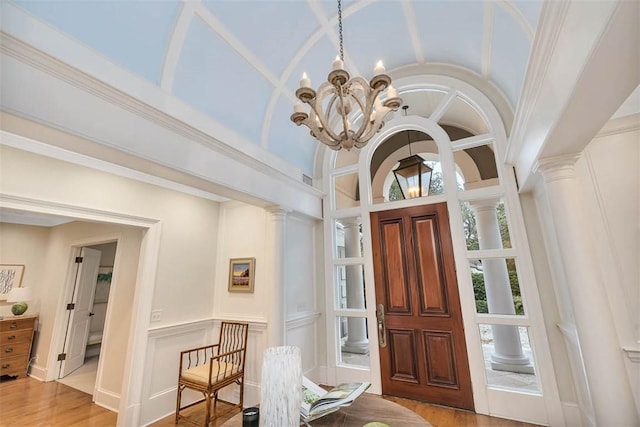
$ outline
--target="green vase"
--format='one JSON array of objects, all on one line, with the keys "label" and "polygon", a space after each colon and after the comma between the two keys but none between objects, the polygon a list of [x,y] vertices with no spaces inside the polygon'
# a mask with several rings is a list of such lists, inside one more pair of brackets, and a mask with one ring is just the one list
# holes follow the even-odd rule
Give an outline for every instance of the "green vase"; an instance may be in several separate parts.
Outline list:
[{"label": "green vase", "polygon": [[28,307],[27,303],[25,302],[16,302],[11,308],[12,313],[17,316],[21,315],[25,313]]}]

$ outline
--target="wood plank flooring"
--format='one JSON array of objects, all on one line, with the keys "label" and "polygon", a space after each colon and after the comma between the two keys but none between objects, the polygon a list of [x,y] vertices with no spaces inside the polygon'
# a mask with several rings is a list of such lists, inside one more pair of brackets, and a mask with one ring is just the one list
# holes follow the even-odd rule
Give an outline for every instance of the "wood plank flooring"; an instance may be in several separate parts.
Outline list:
[{"label": "wood plank flooring", "polygon": [[[19,379],[0,381],[0,427],[18,426],[43,427],[110,427],[116,425],[117,414],[92,403],[90,395],[54,381],[46,383],[28,377]],[[410,409],[430,422],[433,427],[467,426],[478,427],[536,427],[531,424],[480,415],[471,412],[433,405],[411,400],[385,396],[384,398]],[[173,414],[150,425],[154,427],[175,426]],[[218,427],[239,411],[237,409],[211,423],[211,427]],[[200,407],[189,408],[196,416],[201,412]],[[182,422],[178,425],[186,426],[190,424]]]}]

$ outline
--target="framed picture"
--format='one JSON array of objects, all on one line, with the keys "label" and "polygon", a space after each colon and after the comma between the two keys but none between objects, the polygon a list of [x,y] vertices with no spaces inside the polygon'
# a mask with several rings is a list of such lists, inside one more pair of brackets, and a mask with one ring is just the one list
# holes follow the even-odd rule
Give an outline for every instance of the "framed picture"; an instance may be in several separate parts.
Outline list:
[{"label": "framed picture", "polygon": [[234,259],[230,259],[228,292],[243,292],[252,293],[254,290],[255,264],[255,258],[238,258]]},{"label": "framed picture", "polygon": [[21,287],[25,265],[9,264],[0,264],[0,300],[6,300],[8,292],[14,287]]}]

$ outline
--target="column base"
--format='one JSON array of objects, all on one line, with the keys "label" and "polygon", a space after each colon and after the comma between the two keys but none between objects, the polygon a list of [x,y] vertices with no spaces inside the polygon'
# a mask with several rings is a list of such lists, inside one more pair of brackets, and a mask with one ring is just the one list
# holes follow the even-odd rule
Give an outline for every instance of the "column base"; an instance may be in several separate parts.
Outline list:
[{"label": "column base", "polygon": [[501,355],[497,353],[492,353],[490,363],[493,370],[521,373],[530,374],[534,374],[534,368],[528,356],[524,355],[516,356],[509,356]]},{"label": "column base", "polygon": [[362,354],[369,354],[369,345],[368,341],[351,342],[347,340],[342,346],[342,351],[351,353]]},{"label": "column base", "polygon": [[490,365],[492,370],[518,373],[529,374],[534,374],[534,368],[533,364],[529,363],[523,365],[521,364],[510,364],[499,362],[491,361]]}]

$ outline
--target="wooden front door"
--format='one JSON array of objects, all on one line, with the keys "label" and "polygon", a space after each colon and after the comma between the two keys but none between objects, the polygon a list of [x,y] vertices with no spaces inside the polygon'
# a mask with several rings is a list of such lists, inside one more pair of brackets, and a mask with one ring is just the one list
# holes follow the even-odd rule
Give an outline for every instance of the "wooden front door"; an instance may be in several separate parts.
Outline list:
[{"label": "wooden front door", "polygon": [[437,204],[371,213],[371,220],[376,297],[379,321],[384,311],[384,331],[380,323],[380,357],[383,394],[405,397],[438,404],[474,410],[473,398],[455,269],[446,203]]}]

